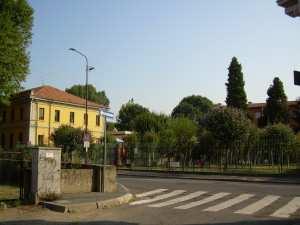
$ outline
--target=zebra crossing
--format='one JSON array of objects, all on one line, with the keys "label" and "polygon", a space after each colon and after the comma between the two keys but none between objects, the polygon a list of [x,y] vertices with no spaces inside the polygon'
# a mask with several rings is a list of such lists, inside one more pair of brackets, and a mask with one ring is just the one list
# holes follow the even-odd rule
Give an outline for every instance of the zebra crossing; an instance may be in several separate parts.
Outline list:
[{"label": "zebra crossing", "polygon": [[[201,190],[190,193],[184,190],[155,189],[142,193],[136,194],[136,200],[130,203],[131,206],[142,205],[146,205],[152,208],[170,207],[176,210],[186,210],[201,206],[205,208],[200,210],[206,212],[218,212],[230,208],[234,208],[233,213],[248,215],[252,215],[260,212],[266,209],[272,209],[272,213],[267,216],[281,218],[300,217],[300,197],[295,196],[290,199],[284,199],[284,204],[277,204],[279,200],[283,199],[281,196],[275,195],[270,195],[254,198],[257,195],[250,193],[241,193],[237,195],[232,193],[224,192],[214,193],[210,193],[206,191],[201,191]],[[249,204],[237,210],[236,207],[244,204],[251,200]],[[205,207],[205,204],[210,204],[211,206]]]}]

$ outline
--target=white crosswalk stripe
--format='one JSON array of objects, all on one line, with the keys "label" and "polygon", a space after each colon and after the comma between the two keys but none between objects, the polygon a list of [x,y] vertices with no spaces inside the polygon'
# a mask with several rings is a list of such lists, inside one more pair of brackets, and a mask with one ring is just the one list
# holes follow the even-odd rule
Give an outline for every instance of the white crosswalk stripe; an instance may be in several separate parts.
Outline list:
[{"label": "white crosswalk stripe", "polygon": [[300,197],[295,197],[284,206],[279,209],[272,214],[271,216],[275,217],[284,218],[288,218],[299,209],[300,209]]},{"label": "white crosswalk stripe", "polygon": [[[236,209],[235,213],[239,214],[252,215],[272,205],[276,207],[277,204],[276,201],[283,197],[276,195],[269,195],[263,196],[259,199],[247,205],[246,204],[246,200],[247,200],[255,196],[254,194],[242,193],[237,196],[229,198],[229,197],[222,201],[222,199],[233,194],[233,193],[222,192],[211,194],[207,191],[197,191],[190,193],[186,193],[186,190],[169,190],[164,188],[160,188],[137,194],[136,197],[140,199],[130,203],[131,206],[144,204],[148,206],[148,207],[159,208],[177,204],[173,209],[186,210],[209,203],[219,200],[220,201],[207,208],[202,210],[208,212],[217,212],[225,209],[239,204],[245,201],[240,209]],[[299,214],[295,215],[300,209],[300,197],[297,196],[292,199],[285,205],[278,209],[273,211],[273,214],[267,216],[282,218],[288,218],[291,216],[300,216]],[[210,196],[202,197],[206,194]]]},{"label": "white crosswalk stripe", "polygon": [[183,205],[176,207],[174,208],[176,209],[180,209],[184,210],[188,209],[205,204],[216,200],[224,197],[230,195],[230,193],[220,192],[222,193],[218,193],[211,196],[198,201],[193,202]]},{"label": "white crosswalk stripe", "polygon": [[260,210],[272,204],[272,203],[280,198],[280,196],[269,195],[265,197],[256,202],[253,203],[246,207],[235,212],[235,213],[244,214],[250,215],[255,213]]},{"label": "white crosswalk stripe", "polygon": [[130,205],[137,205],[151,203],[157,201],[162,200],[175,196],[179,195],[186,192],[185,190],[177,190],[173,191],[169,193],[161,195],[159,195],[155,197],[154,198],[141,200],[130,203]]},{"label": "white crosswalk stripe", "polygon": [[234,198],[229,200],[216,205],[208,208],[203,211],[205,211],[216,212],[230,207],[246,200],[254,196],[253,194],[242,194]]},{"label": "white crosswalk stripe", "polygon": [[166,191],[169,189],[156,189],[154,190],[138,194],[136,194],[136,197],[139,198],[145,197],[161,193]]},{"label": "white crosswalk stripe", "polygon": [[165,202],[153,204],[151,205],[148,206],[150,207],[154,207],[158,208],[171,205],[185,201],[198,197],[208,192],[200,191],[196,191],[198,192],[194,192],[184,196],[169,200]]}]

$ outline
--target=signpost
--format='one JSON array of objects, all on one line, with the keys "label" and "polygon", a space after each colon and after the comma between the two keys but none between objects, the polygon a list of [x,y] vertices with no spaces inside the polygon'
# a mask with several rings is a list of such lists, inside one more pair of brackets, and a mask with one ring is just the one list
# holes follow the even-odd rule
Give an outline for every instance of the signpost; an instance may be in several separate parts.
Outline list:
[{"label": "signpost", "polygon": [[294,71],[294,84],[296,85],[300,85],[300,71]]},{"label": "signpost", "polygon": [[100,115],[104,117],[105,121],[104,128],[104,140],[105,138],[104,144],[104,146],[105,144],[104,149],[103,164],[106,165],[107,152],[106,135],[106,126],[107,118],[112,119],[114,118],[114,114],[111,112],[100,109]]},{"label": "signpost", "polygon": [[84,149],[85,147],[86,152],[88,152],[88,148],[90,147],[90,137],[88,133],[85,133],[84,136],[83,140],[84,144]]}]

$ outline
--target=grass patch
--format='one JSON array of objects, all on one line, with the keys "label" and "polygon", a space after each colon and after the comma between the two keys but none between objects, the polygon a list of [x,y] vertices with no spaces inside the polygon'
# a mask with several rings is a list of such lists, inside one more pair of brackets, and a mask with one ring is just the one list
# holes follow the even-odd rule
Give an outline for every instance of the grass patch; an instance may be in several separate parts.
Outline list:
[{"label": "grass patch", "polygon": [[21,201],[19,199],[19,187],[7,185],[0,185],[0,210],[2,210],[6,208],[10,208],[19,206],[21,203]]},{"label": "grass patch", "polygon": [[123,167],[119,167],[120,169],[124,169],[137,170],[159,172],[159,171],[168,172],[181,172],[198,174],[215,175],[233,175],[256,176],[271,176],[292,175],[296,175],[300,176],[300,169],[296,166],[295,165],[288,167],[283,167],[281,172],[279,167],[277,166],[272,167],[270,166],[256,166],[251,168],[247,167],[238,167],[236,168],[232,167],[225,170],[219,168],[215,165],[212,165],[210,168],[206,167],[201,168],[197,167],[193,168],[185,168],[184,172],[181,168],[171,168],[169,169],[165,167],[139,167],[137,166],[129,168]]},{"label": "grass patch", "polygon": [[10,200],[19,199],[19,187],[6,185],[1,185],[0,183],[0,201]]}]

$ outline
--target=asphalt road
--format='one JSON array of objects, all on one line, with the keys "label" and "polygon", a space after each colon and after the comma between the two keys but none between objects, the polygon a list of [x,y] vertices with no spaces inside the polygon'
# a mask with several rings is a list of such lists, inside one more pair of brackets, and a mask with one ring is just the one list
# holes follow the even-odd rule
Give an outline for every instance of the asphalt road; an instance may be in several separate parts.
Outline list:
[{"label": "asphalt road", "polygon": [[[147,225],[145,224],[166,225],[184,224],[193,225],[199,224],[234,225],[300,225],[300,189],[299,185],[289,185],[236,182],[210,181],[165,178],[119,177],[118,181],[124,185],[137,195],[137,198],[129,204],[116,208],[103,210],[93,211],[84,214],[64,215],[52,214],[49,219],[49,212],[39,219],[27,218],[26,221],[12,221],[3,223],[8,225],[17,224],[46,224],[53,225],[70,224],[95,225]],[[54,222],[56,217],[57,222]]]},{"label": "asphalt road", "polygon": [[[159,189],[168,189],[159,193],[139,198],[134,202],[128,205],[112,210],[109,214],[119,220],[140,224],[223,224],[251,224],[265,225],[274,224],[278,225],[291,224],[300,224],[300,199],[296,198],[300,195],[300,189],[299,185],[288,185],[268,184],[237,182],[206,181],[182,179],[168,179],[152,178],[120,177],[119,182],[123,184],[136,194],[146,193],[150,191],[154,192]],[[176,190],[181,190],[186,192],[177,194]],[[192,202],[197,202],[195,207]],[[169,197],[168,198],[158,200],[165,197]],[[288,207],[284,207],[289,203]]]}]

